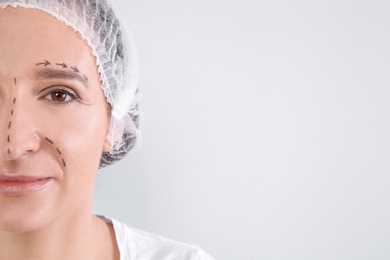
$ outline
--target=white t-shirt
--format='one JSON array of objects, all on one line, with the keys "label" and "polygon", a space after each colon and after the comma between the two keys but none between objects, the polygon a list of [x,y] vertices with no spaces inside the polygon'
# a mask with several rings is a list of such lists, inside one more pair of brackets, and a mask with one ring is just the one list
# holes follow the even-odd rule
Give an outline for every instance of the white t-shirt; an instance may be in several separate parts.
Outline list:
[{"label": "white t-shirt", "polygon": [[114,228],[116,238],[120,254],[120,260],[215,260],[197,246],[187,244],[178,242],[158,236],[157,235],[140,230],[128,227],[128,226],[114,219],[104,216],[97,216],[108,223],[112,223]]}]

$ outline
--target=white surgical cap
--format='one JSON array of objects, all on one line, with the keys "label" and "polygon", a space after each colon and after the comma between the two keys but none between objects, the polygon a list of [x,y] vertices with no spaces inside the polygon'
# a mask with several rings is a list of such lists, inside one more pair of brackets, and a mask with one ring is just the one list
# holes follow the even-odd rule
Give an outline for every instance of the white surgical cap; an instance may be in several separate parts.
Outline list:
[{"label": "white surgical cap", "polygon": [[106,0],[0,0],[0,8],[4,8],[8,6],[17,7],[31,8],[40,10],[50,14],[75,30],[86,40],[91,48],[96,60],[102,86],[107,101],[111,106],[111,117],[109,139],[114,146],[111,151],[103,154],[100,165],[102,167],[112,164],[122,158],[135,148],[136,143],[139,138],[138,122],[139,118],[138,101],[138,86],[139,76],[138,63],[135,46],[129,32],[126,39],[126,31],[109,4]]}]

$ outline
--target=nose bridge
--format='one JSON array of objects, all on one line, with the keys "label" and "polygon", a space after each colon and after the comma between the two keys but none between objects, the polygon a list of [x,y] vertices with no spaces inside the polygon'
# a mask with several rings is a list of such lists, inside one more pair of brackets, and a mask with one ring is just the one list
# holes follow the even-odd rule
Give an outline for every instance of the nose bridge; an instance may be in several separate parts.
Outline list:
[{"label": "nose bridge", "polygon": [[[20,156],[33,151],[37,148],[37,143],[33,121],[33,117],[28,114],[32,111],[28,106],[28,102],[23,102],[21,91],[17,91],[16,89],[10,89],[7,93],[2,103],[1,110],[1,127],[0,142],[2,151],[1,152],[2,157],[10,160],[18,158]],[[10,88],[16,88],[17,81],[15,77]]]}]

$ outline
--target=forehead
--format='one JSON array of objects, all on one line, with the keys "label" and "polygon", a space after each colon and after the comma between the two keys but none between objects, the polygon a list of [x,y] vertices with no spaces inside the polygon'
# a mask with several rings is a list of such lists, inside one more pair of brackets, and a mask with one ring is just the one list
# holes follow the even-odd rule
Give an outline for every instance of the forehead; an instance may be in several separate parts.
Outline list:
[{"label": "forehead", "polygon": [[85,40],[82,39],[80,34],[64,23],[47,13],[34,9],[8,7],[4,9],[0,9],[0,75],[9,74],[21,74],[25,70],[40,61],[49,60],[60,63],[65,62],[96,71],[95,59],[90,48]]}]

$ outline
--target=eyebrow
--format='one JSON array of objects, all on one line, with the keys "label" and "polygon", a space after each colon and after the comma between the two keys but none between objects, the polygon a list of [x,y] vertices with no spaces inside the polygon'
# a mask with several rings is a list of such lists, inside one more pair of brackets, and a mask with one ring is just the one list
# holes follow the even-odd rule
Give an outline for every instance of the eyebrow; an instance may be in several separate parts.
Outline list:
[{"label": "eyebrow", "polygon": [[81,83],[87,88],[89,87],[88,80],[75,72],[57,69],[45,68],[36,71],[34,77],[36,80],[51,79],[55,79],[74,80],[78,81]]}]

